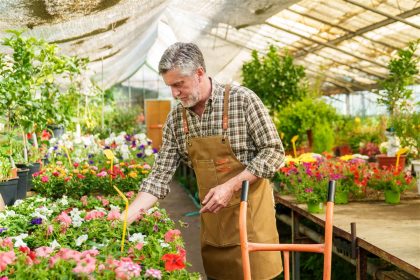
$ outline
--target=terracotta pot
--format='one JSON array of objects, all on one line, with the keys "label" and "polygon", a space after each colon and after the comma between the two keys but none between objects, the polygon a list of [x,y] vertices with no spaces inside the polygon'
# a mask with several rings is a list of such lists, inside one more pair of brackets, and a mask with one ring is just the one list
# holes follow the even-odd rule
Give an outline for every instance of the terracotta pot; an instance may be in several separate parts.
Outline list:
[{"label": "terracotta pot", "polygon": [[[377,161],[380,168],[391,168],[396,166],[397,158],[396,156],[391,157],[384,154],[381,154],[376,156]],[[399,161],[399,167],[403,169],[405,166],[406,157],[405,155],[401,155]]]}]

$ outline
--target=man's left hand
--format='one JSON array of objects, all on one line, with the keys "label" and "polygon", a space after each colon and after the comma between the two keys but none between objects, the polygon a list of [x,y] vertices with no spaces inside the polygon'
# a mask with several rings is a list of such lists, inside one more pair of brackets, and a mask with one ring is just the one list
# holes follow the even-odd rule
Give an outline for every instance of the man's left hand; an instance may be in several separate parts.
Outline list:
[{"label": "man's left hand", "polygon": [[227,206],[231,199],[234,193],[234,185],[228,182],[210,189],[209,193],[205,197],[202,202],[203,206],[200,211],[200,213],[204,213],[208,212],[213,213],[217,213],[221,209]]}]

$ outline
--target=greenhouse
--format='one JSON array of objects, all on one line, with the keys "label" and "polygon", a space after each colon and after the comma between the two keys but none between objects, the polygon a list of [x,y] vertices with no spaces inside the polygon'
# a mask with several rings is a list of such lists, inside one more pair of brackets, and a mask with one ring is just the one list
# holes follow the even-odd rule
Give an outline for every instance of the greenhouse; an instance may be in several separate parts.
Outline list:
[{"label": "greenhouse", "polygon": [[264,0],[195,0],[85,0],[0,0],[0,279],[167,279],[252,280],[275,279],[371,279],[404,280],[420,279],[420,1],[410,0]]}]

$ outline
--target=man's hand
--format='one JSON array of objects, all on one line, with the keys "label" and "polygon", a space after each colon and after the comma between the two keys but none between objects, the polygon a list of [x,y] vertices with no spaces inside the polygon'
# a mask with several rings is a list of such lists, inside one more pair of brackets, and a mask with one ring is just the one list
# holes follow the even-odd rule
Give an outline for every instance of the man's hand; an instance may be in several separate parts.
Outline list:
[{"label": "man's hand", "polygon": [[203,206],[199,213],[204,213],[208,212],[213,213],[217,213],[221,209],[227,206],[231,199],[234,193],[235,184],[228,182],[210,189],[209,193],[205,197],[202,202]]}]

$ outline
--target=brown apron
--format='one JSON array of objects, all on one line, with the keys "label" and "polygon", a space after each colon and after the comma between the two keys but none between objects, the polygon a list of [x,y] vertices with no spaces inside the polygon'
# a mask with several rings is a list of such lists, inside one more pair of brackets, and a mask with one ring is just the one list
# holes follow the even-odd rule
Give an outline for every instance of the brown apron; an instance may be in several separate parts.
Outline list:
[{"label": "brown apron", "polygon": [[[205,272],[209,278],[221,280],[230,280],[243,279],[239,232],[239,214],[240,192],[236,192],[227,206],[216,213],[201,213],[201,251]],[[186,110],[183,110],[183,125],[187,140],[187,151],[197,178],[200,202],[202,201],[211,188],[224,183],[241,172],[246,168],[235,156],[227,139],[228,115],[229,86],[226,86],[224,95],[223,136],[213,136],[189,138],[189,133]],[[273,243],[279,242],[276,226],[274,205],[273,192],[268,180],[260,178],[250,186],[248,200],[247,222],[248,238],[250,242]],[[282,264],[280,252],[251,252],[250,257],[252,279],[271,279],[282,273]]]}]

